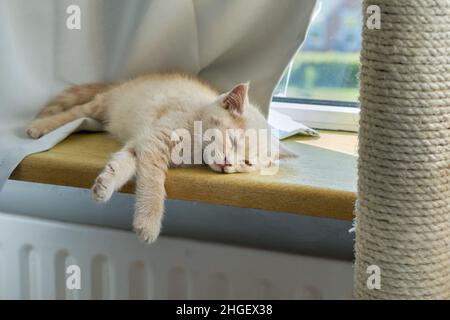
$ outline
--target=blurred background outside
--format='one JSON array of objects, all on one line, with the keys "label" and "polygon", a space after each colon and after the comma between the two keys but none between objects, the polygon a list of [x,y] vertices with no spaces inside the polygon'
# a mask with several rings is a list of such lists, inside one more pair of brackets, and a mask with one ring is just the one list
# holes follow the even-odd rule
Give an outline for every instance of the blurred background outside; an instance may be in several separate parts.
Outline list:
[{"label": "blurred background outside", "polygon": [[316,7],[317,11],[311,25],[304,44],[286,70],[275,92],[275,97],[280,98],[284,97],[289,98],[357,102],[358,94],[359,52],[360,51],[362,22],[362,0],[318,0]]}]

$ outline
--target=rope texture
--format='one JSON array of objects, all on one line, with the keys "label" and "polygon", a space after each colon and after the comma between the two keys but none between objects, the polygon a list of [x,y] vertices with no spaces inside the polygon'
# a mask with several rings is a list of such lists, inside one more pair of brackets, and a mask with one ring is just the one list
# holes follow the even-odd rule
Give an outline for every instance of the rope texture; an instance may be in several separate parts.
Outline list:
[{"label": "rope texture", "polygon": [[[450,299],[450,0],[364,0],[363,9],[364,16],[369,5],[378,5],[381,10],[381,30],[371,30],[364,26],[361,55],[360,94],[361,111],[360,116],[358,179],[358,199],[356,205],[355,283],[354,296],[359,299]],[[371,265],[377,265],[381,271],[381,289],[369,289],[366,282],[371,274],[366,269]]]}]

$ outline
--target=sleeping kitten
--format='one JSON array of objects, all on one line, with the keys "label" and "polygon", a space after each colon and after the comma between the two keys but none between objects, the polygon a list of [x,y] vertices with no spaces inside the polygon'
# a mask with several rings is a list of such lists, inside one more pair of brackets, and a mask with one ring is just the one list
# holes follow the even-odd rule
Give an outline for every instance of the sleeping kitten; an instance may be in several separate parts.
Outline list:
[{"label": "sleeping kitten", "polygon": [[[194,136],[194,121],[201,121],[203,130],[216,129],[223,133],[223,138],[217,145],[214,158],[204,155],[202,160],[208,164],[212,170],[225,173],[254,171],[272,165],[280,155],[290,156],[286,152],[272,147],[270,155],[260,152],[253,147],[249,146],[243,131],[250,129],[264,129],[270,132],[266,120],[257,108],[248,101],[248,84],[239,84],[230,91],[222,94],[198,79],[182,74],[151,74],[116,84],[92,84],[76,86],[68,89],[46,106],[29,126],[26,133],[31,137],[37,138],[75,119],[85,117],[93,118],[104,123],[107,131],[123,144],[122,150],[115,153],[95,181],[92,190],[95,200],[102,202],[109,200],[113,192],[119,190],[127,181],[136,175],[136,201],[133,227],[140,239],[147,242],[153,242],[159,236],[164,208],[165,190],[164,185],[167,168],[173,164],[170,156],[175,144],[173,134],[176,129],[186,129]],[[229,153],[239,146],[244,146],[245,156],[232,161]],[[269,145],[273,146],[272,139],[267,135]],[[202,143],[202,151],[208,146]]]}]

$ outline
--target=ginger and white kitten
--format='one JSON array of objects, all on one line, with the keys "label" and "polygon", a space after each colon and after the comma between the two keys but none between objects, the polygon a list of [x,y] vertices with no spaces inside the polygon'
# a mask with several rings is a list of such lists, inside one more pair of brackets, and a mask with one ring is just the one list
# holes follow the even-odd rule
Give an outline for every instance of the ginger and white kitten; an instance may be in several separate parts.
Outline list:
[{"label": "ginger and white kitten", "polygon": [[[231,145],[246,144],[244,135],[238,133],[231,137],[227,129],[269,129],[266,120],[257,108],[248,101],[248,84],[239,84],[229,92],[222,94],[198,79],[182,74],[173,74],[151,74],[116,84],[92,84],[76,86],[68,89],[48,104],[28,127],[27,134],[33,138],[37,138],[77,118],[91,117],[104,123],[107,131],[123,144],[122,149],[115,153],[95,181],[92,190],[95,200],[102,202],[109,200],[113,192],[118,190],[135,175],[136,177],[136,201],[133,225],[135,231],[141,240],[148,242],[156,240],[160,232],[166,194],[164,186],[167,168],[172,165],[170,157],[171,151],[174,146],[171,136],[174,131],[181,128],[186,129],[193,135],[193,121],[202,121],[203,129],[216,128],[224,132],[225,138],[232,141]],[[240,172],[248,172],[260,169],[260,162],[249,160],[259,153],[254,150],[247,150],[247,157],[231,163],[228,159],[222,146],[218,151],[219,159],[208,162],[212,170],[225,173]],[[277,150],[269,156],[276,160],[280,155]],[[267,161],[261,162],[270,165]]]}]

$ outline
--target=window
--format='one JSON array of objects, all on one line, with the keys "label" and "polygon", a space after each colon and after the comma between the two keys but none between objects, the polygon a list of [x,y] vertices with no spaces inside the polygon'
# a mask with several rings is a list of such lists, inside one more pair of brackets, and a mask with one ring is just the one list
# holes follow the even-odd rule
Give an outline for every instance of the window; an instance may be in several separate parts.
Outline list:
[{"label": "window", "polygon": [[316,6],[314,17],[303,45],[286,70],[274,94],[272,107],[277,110],[289,115],[294,119],[314,128],[340,130],[356,131],[359,118],[358,98],[359,86],[358,82],[359,64],[359,54],[361,42],[362,18],[362,0],[318,0]]}]

